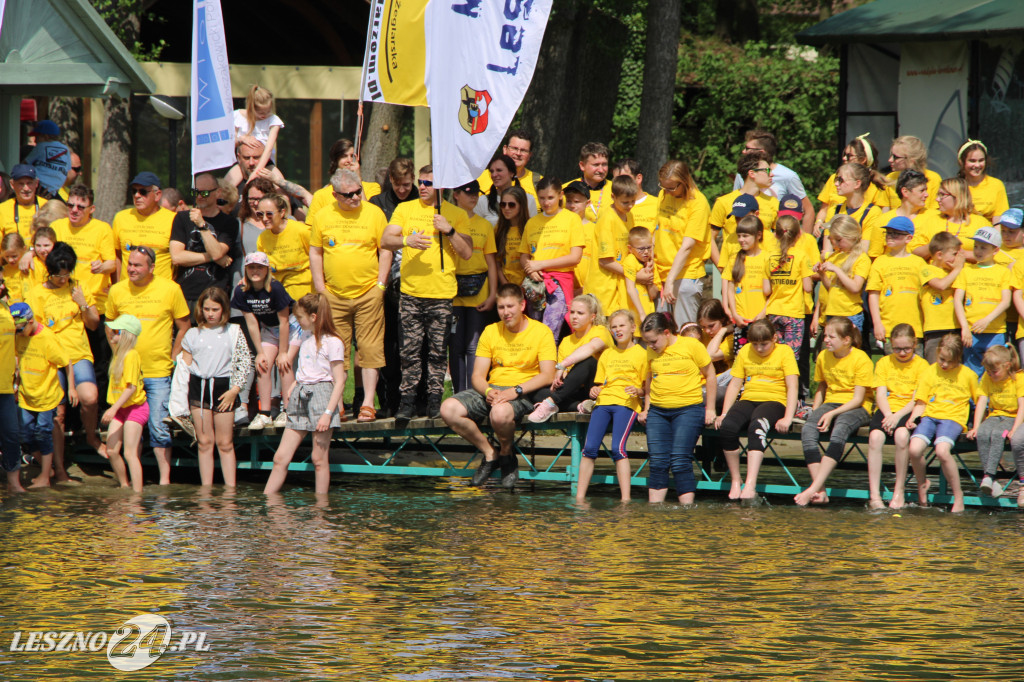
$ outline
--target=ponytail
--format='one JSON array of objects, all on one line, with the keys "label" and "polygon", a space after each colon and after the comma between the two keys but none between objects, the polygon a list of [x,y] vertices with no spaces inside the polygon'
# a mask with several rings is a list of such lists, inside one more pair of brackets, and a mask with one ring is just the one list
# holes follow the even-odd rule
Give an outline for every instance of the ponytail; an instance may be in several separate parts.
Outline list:
[{"label": "ponytail", "polygon": [[[736,232],[737,235],[742,234],[755,236],[758,242],[762,241],[763,233],[763,224],[757,216],[749,215],[742,217],[737,223]],[[731,273],[733,282],[737,283],[741,281],[745,275],[745,259],[747,255],[746,251],[741,248],[737,254],[734,261]]]}]

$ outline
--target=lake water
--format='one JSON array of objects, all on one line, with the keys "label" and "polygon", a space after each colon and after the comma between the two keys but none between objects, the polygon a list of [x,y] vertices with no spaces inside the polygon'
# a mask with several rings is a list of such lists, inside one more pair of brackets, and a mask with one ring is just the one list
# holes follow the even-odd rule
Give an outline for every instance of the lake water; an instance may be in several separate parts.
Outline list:
[{"label": "lake water", "polygon": [[[872,513],[854,505],[805,510],[788,505],[738,506],[717,498],[688,508],[626,504],[598,495],[587,509],[575,507],[565,489],[550,488],[517,494],[468,488],[464,480],[348,480],[336,481],[328,498],[317,501],[305,485],[267,502],[256,483],[244,483],[234,495],[185,485],[147,489],[142,496],[93,485],[4,499],[0,511],[4,540],[0,604],[0,680],[158,679],[163,680],[508,680],[916,680],[929,679],[1014,680],[1024,678],[1022,514],[973,510],[957,516],[934,508]],[[31,630],[114,632],[129,618],[149,612],[169,620],[173,645],[184,632],[205,635],[205,651],[168,651],[139,673],[118,672],[99,652],[10,651],[16,631],[22,648]]]}]

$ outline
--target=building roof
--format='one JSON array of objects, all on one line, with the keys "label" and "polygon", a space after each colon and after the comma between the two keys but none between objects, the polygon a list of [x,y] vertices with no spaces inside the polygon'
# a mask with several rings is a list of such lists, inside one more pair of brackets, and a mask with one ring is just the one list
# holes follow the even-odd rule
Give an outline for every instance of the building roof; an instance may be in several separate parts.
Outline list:
[{"label": "building roof", "polygon": [[87,0],[33,0],[6,3],[0,35],[0,90],[26,96],[53,96],[104,97],[112,95],[127,97],[133,93],[151,93],[155,87],[152,81]]},{"label": "building roof", "polygon": [[862,42],[880,43],[886,42],[937,41],[952,39],[975,38],[1022,31],[1024,27],[1024,0],[877,0],[838,14],[797,34],[798,42],[815,45]]}]

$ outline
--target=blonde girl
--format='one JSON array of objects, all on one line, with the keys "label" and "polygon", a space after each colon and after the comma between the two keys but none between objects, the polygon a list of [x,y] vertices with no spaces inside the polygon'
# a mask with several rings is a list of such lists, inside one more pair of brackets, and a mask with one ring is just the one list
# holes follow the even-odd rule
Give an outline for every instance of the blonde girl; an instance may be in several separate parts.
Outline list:
[{"label": "blonde girl", "polygon": [[330,480],[329,461],[329,448],[333,429],[341,426],[339,411],[346,380],[344,345],[335,328],[326,294],[312,293],[301,298],[295,305],[295,317],[306,337],[301,343],[296,370],[296,382],[286,400],[289,406],[287,425],[275,455],[273,467],[264,490],[266,495],[279,492],[287,476],[288,466],[308,432],[312,432],[312,458],[315,476],[315,493],[319,495],[328,493]]},{"label": "blonde girl", "polygon": [[[828,214],[830,219],[836,216],[845,215],[857,221],[862,231],[862,240],[869,256],[875,257],[885,252],[884,233],[879,234],[882,209],[866,200],[866,193],[869,187],[878,187],[875,183],[881,183],[881,187],[885,189],[885,183],[879,174],[872,174],[870,169],[860,163],[844,163],[835,174],[836,193],[844,199],[843,203],[834,207]],[[830,243],[825,245],[825,254],[831,253]]]},{"label": "blonde girl", "polygon": [[[866,202],[884,208],[889,207],[886,178],[878,172],[879,153],[875,145],[868,138],[869,134],[865,133],[847,142],[842,155],[842,163],[857,163],[871,170],[872,180],[866,189],[864,196]],[[814,237],[820,237],[827,221],[836,206],[844,202],[845,198],[839,195],[836,190],[836,174],[832,174],[827,180],[818,196],[818,201],[823,205],[818,213],[814,228]]]},{"label": "blonde girl", "polygon": [[[752,323],[748,329],[748,344],[740,350],[733,365],[732,378],[726,393],[721,415],[714,421],[731,475],[730,499],[750,499],[755,497],[758,473],[768,442],[768,434],[773,427],[780,434],[788,433],[796,410],[799,376],[795,353],[789,346],[776,343],[776,331],[770,321],[762,319]],[[747,433],[747,476],[745,481],[741,478],[739,434],[745,429]],[[737,400],[742,389],[742,398]]]},{"label": "blonde girl", "polygon": [[[926,475],[926,465],[924,454],[929,445],[934,445],[934,452],[940,462],[942,471],[953,493],[953,512],[963,511],[964,505],[958,465],[951,452],[958,436],[965,430],[971,402],[978,400],[978,379],[973,370],[962,364],[964,344],[958,334],[947,334],[939,343],[936,363],[923,372],[915,394],[915,406],[906,427],[913,430],[909,447],[910,462],[915,474],[920,505],[928,505],[927,492],[931,484]],[[896,470],[897,477],[905,476],[907,471]]]},{"label": "blonde girl", "polygon": [[[869,422],[872,400],[868,392],[873,382],[873,367],[869,356],[860,349],[860,332],[847,317],[832,317],[825,323],[823,339],[824,350],[818,355],[814,377],[818,384],[811,410],[800,432],[804,456],[812,481],[809,487],[794,497],[798,505],[805,506],[811,503],[828,503],[828,497],[824,490],[826,480],[842,457],[849,438]],[[828,434],[829,441],[825,454],[820,453],[819,440],[823,434]]]},{"label": "blonde girl", "polygon": [[812,321],[812,334],[816,334],[821,318],[843,317],[848,318],[858,330],[863,330],[864,316],[862,292],[866,279],[870,272],[871,261],[866,252],[866,245],[862,238],[861,226],[850,216],[841,214],[832,218],[829,224],[829,240],[834,252],[814,267],[827,294],[827,302],[823,304],[820,296]]},{"label": "blonde girl", "polygon": [[576,496],[577,502],[585,499],[603,439],[610,423],[612,428],[611,457],[615,465],[621,501],[630,501],[630,468],[626,448],[627,439],[641,409],[648,369],[647,351],[633,341],[637,325],[631,311],[619,309],[608,318],[608,327],[614,340],[614,346],[604,351],[597,363],[597,369],[590,392],[590,398],[597,401],[591,416],[580,466]]},{"label": "blonde girl", "polygon": [[226,486],[234,488],[236,481],[236,462],[233,443],[234,412],[239,403],[240,390],[249,383],[252,367],[247,343],[238,325],[229,324],[230,304],[226,293],[218,287],[210,287],[201,293],[197,301],[194,315],[199,325],[188,330],[182,342],[182,358],[189,370],[188,399],[197,440],[199,467],[202,485],[211,486],[214,479],[214,461],[213,452],[215,443],[220,458],[221,472]]},{"label": "blonde girl", "polygon": [[763,225],[758,217],[748,214],[737,222],[736,235],[740,249],[723,269],[723,303],[726,312],[734,323],[734,353],[746,343],[746,327],[755,320],[764,317],[766,302],[771,293],[767,253],[762,249]]},{"label": "blonde girl", "polygon": [[979,395],[975,407],[973,428],[967,432],[967,437],[977,441],[979,457],[983,470],[983,479],[980,486],[982,494],[993,497],[999,497],[1003,489],[996,479],[1005,442],[1012,442],[1017,431],[1024,419],[1024,374],[1020,370],[1019,356],[1011,344],[987,348],[982,360],[985,370],[979,385]]},{"label": "blonde girl", "polygon": [[280,130],[284,127],[284,123],[274,112],[274,96],[266,89],[254,83],[246,96],[246,106],[244,110],[235,110],[234,115],[234,124],[236,132],[236,139],[243,136],[251,136],[263,143],[265,148],[255,168],[250,172],[250,177],[258,177],[259,171],[273,164],[272,160],[276,160],[276,144]]},{"label": "blonde girl", "polygon": [[795,247],[803,234],[800,221],[791,215],[782,215],[777,219],[774,231],[778,242],[777,250],[768,256],[768,276],[771,290],[766,307],[767,316],[776,330],[780,341],[791,348],[797,355],[800,351],[804,334],[806,295],[813,292],[814,282],[810,263],[806,255]]},{"label": "blonde girl", "polygon": [[1003,182],[989,175],[990,158],[986,145],[981,141],[968,139],[958,150],[959,177],[964,178],[969,187],[973,202],[975,212],[991,222],[1009,209],[1008,199]]},{"label": "blonde girl", "polygon": [[0,250],[3,260],[3,281],[6,291],[8,305],[24,301],[26,282],[24,273],[19,269],[19,262],[26,251],[24,239],[16,232],[5,234],[0,242]]},{"label": "blonde girl", "polygon": [[109,425],[106,446],[99,452],[108,458],[121,487],[129,487],[129,472],[131,488],[140,493],[143,487],[143,472],[141,462],[142,437],[143,429],[149,418],[149,408],[143,381],[140,355],[135,347],[142,330],[141,322],[133,315],[124,314],[105,323],[113,333],[111,340],[114,350],[110,364],[107,400],[110,406],[101,417],[101,424]]}]

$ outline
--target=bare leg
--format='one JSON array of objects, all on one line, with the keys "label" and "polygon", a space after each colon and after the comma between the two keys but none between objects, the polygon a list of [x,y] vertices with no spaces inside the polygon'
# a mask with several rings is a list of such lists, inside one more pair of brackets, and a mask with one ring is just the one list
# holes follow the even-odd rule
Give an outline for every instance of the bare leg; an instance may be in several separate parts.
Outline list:
[{"label": "bare leg", "polygon": [[615,464],[616,468],[616,474],[620,489],[620,500],[624,502],[631,500],[631,472],[628,458],[619,459]]},{"label": "bare leg", "polygon": [[315,432],[313,436],[312,459],[315,469],[315,493],[319,495],[328,494],[330,480],[329,459],[329,447],[332,434],[332,429],[325,432]]},{"label": "bare leg", "polygon": [[143,488],[143,473],[141,459],[143,425],[128,420],[124,425],[123,431],[124,445],[124,455],[130,472],[132,487],[135,492],[141,492]]},{"label": "bare leg", "polygon": [[740,495],[740,499],[753,499],[757,497],[756,486],[760,467],[763,460],[764,453],[756,450],[747,452],[747,477]]},{"label": "bare leg", "polygon": [[259,409],[265,411],[270,409],[271,402],[272,380],[272,373],[275,361],[278,354],[278,346],[273,344],[262,344],[262,350],[269,364],[270,368],[266,373],[257,373],[257,390],[259,398]]},{"label": "bare leg", "polygon": [[595,460],[589,457],[582,457],[580,464],[577,484],[576,499],[579,503],[585,499],[590,484],[595,466]]},{"label": "bare leg", "polygon": [[53,446],[53,470],[52,475],[55,482],[67,481],[71,479],[67,474],[64,466],[65,428],[67,405],[62,404],[57,407],[54,419],[52,432]]},{"label": "bare leg", "polygon": [[[907,429],[898,429],[894,437],[896,440],[896,447],[894,451],[894,459],[895,477],[893,491],[893,496],[888,506],[892,509],[901,509],[905,504],[905,486],[907,475],[908,464],[910,456],[909,449],[909,438]],[[903,439],[906,444],[900,447],[900,432],[903,432]]]},{"label": "bare leg", "polygon": [[213,414],[212,410],[192,407],[191,412],[192,420],[196,430],[197,448],[201,481],[202,486],[209,486],[213,484],[214,468],[214,436]]},{"label": "bare leg", "polygon": [[465,407],[457,399],[449,398],[442,403],[441,412],[442,419],[446,422],[453,431],[474,446],[483,454],[486,461],[495,461],[498,455],[474,421],[468,418],[468,413]]},{"label": "bare leg", "polygon": [[[236,478],[237,465],[233,442],[234,428],[234,410],[222,413],[213,413],[213,424],[216,443],[219,456],[222,475],[225,486],[232,488],[236,486]],[[211,484],[213,478],[211,471]]]},{"label": "bare leg", "polygon": [[126,466],[121,454],[121,449],[124,435],[122,422],[115,420],[111,420],[108,431],[106,449],[107,454],[113,471],[118,480],[120,487],[130,487]]},{"label": "bare leg", "polygon": [[880,430],[874,430],[869,433],[869,444],[867,456],[869,491],[869,508],[874,509],[880,509],[885,507],[880,493],[882,465],[882,450],[885,440],[885,432]]},{"label": "bare leg", "polygon": [[949,444],[943,442],[935,444],[935,451],[937,456],[940,461],[942,471],[953,492],[954,501],[951,512],[960,512],[964,511],[964,506],[963,495],[960,480],[958,464],[951,454],[951,448]]},{"label": "bare leg", "polygon": [[159,485],[170,485],[171,457],[171,447],[153,447],[154,456],[157,462],[159,471]]},{"label": "bare leg", "polygon": [[98,395],[96,385],[91,383],[82,383],[77,386],[80,402],[81,415],[87,443],[92,448],[98,451],[102,449],[102,443],[97,432],[98,408]]},{"label": "bare leg", "polygon": [[910,463],[913,469],[917,484],[919,504],[922,506],[928,506],[928,490],[931,484],[927,477],[926,463],[923,456],[923,451],[927,447],[927,443],[921,438],[911,438],[908,446]]},{"label": "bare leg", "polygon": [[663,489],[654,489],[648,488],[648,499],[649,503],[660,503],[664,502],[667,494],[667,488]]},{"label": "bare leg", "polygon": [[30,482],[29,488],[39,488],[50,487],[50,481],[52,473],[52,468],[53,454],[42,455],[37,451],[32,453],[33,458],[40,462],[41,466],[40,474]]},{"label": "bare leg", "polygon": [[375,368],[362,368],[361,372],[364,390],[363,406],[374,407],[374,398],[376,394],[376,388],[379,374],[379,370]]},{"label": "bare leg", "polygon": [[740,465],[740,449],[723,452],[727,463],[731,479],[731,485],[728,497],[730,499],[740,499],[742,488],[742,481]]},{"label": "bare leg", "polygon": [[678,495],[678,500],[681,505],[687,505],[694,504],[695,500],[695,492],[690,492]]},{"label": "bare leg", "polygon": [[803,491],[794,497],[794,501],[801,506],[805,506],[811,503],[827,503],[828,497],[824,493],[824,486],[828,477],[834,469],[837,463],[836,460],[824,455],[820,463],[808,464],[808,469],[811,471],[813,478],[811,485]]},{"label": "bare leg", "polygon": [[7,472],[7,488],[9,493],[22,493],[27,491],[22,485],[20,479],[20,470],[15,470]]},{"label": "bare leg", "polygon": [[490,415],[490,422],[500,447],[499,456],[513,455],[513,445],[516,427],[514,410],[509,403],[504,403],[492,407]]},{"label": "bare leg", "polygon": [[264,490],[265,494],[277,493],[282,487],[287,475],[288,466],[307,432],[286,428],[274,456],[273,467]]}]

